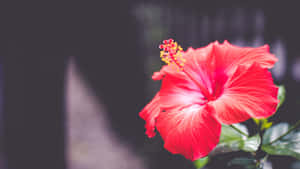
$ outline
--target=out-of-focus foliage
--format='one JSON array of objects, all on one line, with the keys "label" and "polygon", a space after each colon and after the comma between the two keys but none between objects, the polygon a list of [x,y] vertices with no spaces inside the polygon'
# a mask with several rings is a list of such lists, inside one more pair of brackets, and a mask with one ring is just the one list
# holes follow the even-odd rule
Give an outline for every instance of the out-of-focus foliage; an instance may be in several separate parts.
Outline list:
[{"label": "out-of-focus foliage", "polygon": [[230,161],[228,162],[228,166],[231,167],[235,167],[233,166],[237,167],[242,168],[240,167],[247,169],[259,169],[261,168],[259,164],[257,162],[255,158],[251,157],[237,157],[239,158],[234,158]]},{"label": "out-of-focus foliage", "polygon": [[279,103],[277,107],[277,109],[282,105],[285,100],[286,91],[284,85],[279,85],[278,88],[279,86],[278,92],[278,96],[277,97],[280,102]]},{"label": "out-of-focus foliage", "polygon": [[[211,154],[216,154],[235,151],[240,151],[240,150],[248,152],[255,152],[258,148],[260,144],[261,140],[259,136],[259,135],[252,136],[250,137],[248,133],[248,131],[245,125],[239,124],[233,124],[234,128],[230,127],[232,126],[224,125],[222,127],[222,131],[219,144],[217,146],[213,151]],[[240,132],[237,131],[239,130]]]},{"label": "out-of-focus foliage", "polygon": [[201,169],[202,168],[208,163],[209,159],[209,158],[207,155],[206,157],[198,159],[199,160],[194,161],[194,164],[197,169]]},{"label": "out-of-focus foliage", "polygon": [[[285,123],[279,123],[266,131],[263,137],[263,141],[262,150],[263,150],[269,154],[274,155],[278,155],[291,156],[296,158],[300,161],[300,131],[296,130],[291,132],[288,131],[292,128],[290,128],[289,124]],[[290,132],[284,136],[283,135],[288,132]]]}]

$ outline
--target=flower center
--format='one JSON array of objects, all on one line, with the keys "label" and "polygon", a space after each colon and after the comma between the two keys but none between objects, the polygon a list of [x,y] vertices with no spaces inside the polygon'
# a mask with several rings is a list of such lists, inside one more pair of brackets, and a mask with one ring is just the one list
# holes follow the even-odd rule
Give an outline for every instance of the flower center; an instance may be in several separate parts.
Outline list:
[{"label": "flower center", "polygon": [[184,63],[187,61],[183,58],[182,53],[183,49],[182,48],[180,45],[172,39],[168,39],[163,41],[163,44],[159,45],[159,48],[163,50],[160,51],[160,56],[162,60],[163,61],[167,64],[174,64],[178,67],[178,71],[182,71],[183,72],[200,88],[201,92],[204,96],[206,101],[214,100],[216,99],[214,95],[215,94],[210,94],[209,90],[204,86],[198,82],[195,78],[184,69]]}]

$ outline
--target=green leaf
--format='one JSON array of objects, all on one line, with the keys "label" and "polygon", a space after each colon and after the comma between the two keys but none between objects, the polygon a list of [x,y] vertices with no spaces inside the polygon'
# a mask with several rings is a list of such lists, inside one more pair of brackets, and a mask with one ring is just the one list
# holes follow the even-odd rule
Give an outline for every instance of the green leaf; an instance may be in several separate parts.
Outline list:
[{"label": "green leaf", "polygon": [[257,161],[252,157],[237,157],[239,158],[235,158],[228,162],[228,166],[230,167],[237,166],[241,166],[238,168],[242,168],[240,167],[247,169],[256,169],[258,168],[257,163]]},{"label": "green leaf", "polygon": [[[233,140],[235,140],[246,139],[247,137],[243,135],[228,125],[222,125],[222,130],[220,138],[220,142],[229,142]],[[245,125],[239,124],[234,124],[232,125],[241,131],[248,135],[248,131]]]},{"label": "green leaf", "polygon": [[[235,129],[227,125],[222,125],[222,130],[219,143],[216,147],[211,153],[210,155],[215,155],[215,154],[231,152],[236,151],[240,151],[240,150],[248,152],[256,152],[259,147],[261,143],[261,139],[259,135],[254,135],[256,136],[249,137],[248,131],[245,125],[239,124],[234,124]],[[240,132],[238,131],[236,130],[240,130]]]},{"label": "green leaf", "polygon": [[206,157],[198,159],[199,160],[196,160],[193,162],[196,168],[199,169],[203,168],[208,162],[209,161],[209,157],[207,155]]},{"label": "green leaf", "polygon": [[286,123],[281,123],[274,126],[273,126],[266,131],[263,137],[263,141],[262,150],[263,150],[269,154],[274,155],[292,156],[300,160],[300,132],[298,131],[294,131],[288,134],[275,142],[272,142],[284,134],[289,130],[289,125]]},{"label": "green leaf", "polygon": [[297,152],[291,148],[287,148],[286,146],[282,145],[264,145],[263,147],[262,145],[262,150],[269,154],[274,155],[291,156],[299,160],[300,160],[300,153],[298,149],[298,152]]},{"label": "green leaf", "polygon": [[278,124],[274,126],[273,126],[267,130],[266,131],[263,136],[263,140],[262,144],[264,145],[269,143],[273,141],[279,137],[287,132],[289,128],[289,124],[287,123],[280,123]]},{"label": "green leaf", "polygon": [[282,105],[285,99],[285,97],[286,91],[284,86],[282,85],[277,86],[279,87],[278,92],[278,93],[277,97],[280,102],[279,103],[277,106],[277,109]]},{"label": "green leaf", "polygon": [[[219,143],[216,147],[211,153],[211,155],[215,155],[216,154],[242,150],[245,144],[244,141],[248,139],[248,138],[249,137],[245,136],[236,130],[231,127],[227,125],[222,125],[222,130]],[[235,127],[244,133],[248,135],[247,127],[241,124],[234,124],[234,128]]]},{"label": "green leaf", "polygon": [[259,147],[261,142],[261,139],[258,133],[257,135],[250,137],[245,140],[243,145],[241,149],[247,152],[253,152],[257,151]]}]

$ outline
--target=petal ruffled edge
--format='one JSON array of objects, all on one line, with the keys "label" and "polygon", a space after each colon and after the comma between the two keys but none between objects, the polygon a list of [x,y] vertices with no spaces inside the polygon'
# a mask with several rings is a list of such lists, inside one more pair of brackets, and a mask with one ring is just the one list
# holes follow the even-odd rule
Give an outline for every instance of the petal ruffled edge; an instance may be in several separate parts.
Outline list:
[{"label": "petal ruffled edge", "polygon": [[157,93],[154,97],[151,102],[149,102],[139,114],[139,115],[145,122],[146,135],[150,138],[154,137],[156,135],[155,131],[155,127],[156,119],[160,111],[159,102],[159,93]]},{"label": "petal ruffled edge", "polygon": [[270,53],[268,45],[264,45],[260,47],[255,48],[253,47],[241,47],[230,44],[226,39],[223,44],[215,43],[214,44],[214,54],[216,58],[216,61],[218,61],[218,67],[222,67],[223,66],[229,73],[230,74],[234,72],[237,67],[241,65],[248,66],[248,67],[255,63],[264,68],[268,68],[269,69],[273,67],[274,65],[278,60],[274,55]]}]

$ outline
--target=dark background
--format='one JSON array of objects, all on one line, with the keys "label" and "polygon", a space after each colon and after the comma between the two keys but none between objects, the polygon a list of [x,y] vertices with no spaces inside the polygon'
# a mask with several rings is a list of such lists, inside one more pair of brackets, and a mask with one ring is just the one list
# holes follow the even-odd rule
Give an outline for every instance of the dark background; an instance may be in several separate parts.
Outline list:
[{"label": "dark background", "polygon": [[[64,93],[65,89],[66,70],[70,56],[74,56],[76,64],[96,96],[100,98],[108,111],[109,123],[119,139],[128,143],[133,151],[148,159],[147,168],[158,168],[193,168],[192,164],[180,156],[172,155],[161,148],[162,144],[160,138],[155,138],[153,142],[146,139],[144,133],[144,121],[138,118],[137,114],[152,97],[159,84],[150,81],[152,71],[158,70],[160,66],[158,45],[160,41],[171,37],[177,40],[185,49],[189,46],[198,47],[205,45],[212,41],[217,40],[221,42],[226,39],[238,45],[251,46],[255,45],[270,44],[272,53],[277,51],[275,47],[280,48],[284,62],[279,70],[273,71],[276,84],[285,84],[287,91],[287,97],[286,101],[273,120],[293,123],[300,118],[298,110],[300,101],[299,78],[299,63],[300,50],[298,40],[300,35],[298,22],[299,8],[296,4],[283,1],[240,1],[228,0],[224,2],[216,1],[197,1],[193,0],[179,1],[124,1],[100,1],[96,3],[71,1],[51,2],[33,2],[21,1],[6,3],[0,1],[0,84],[1,88],[0,95],[1,125],[0,140],[0,168],[7,169],[60,169],[67,168],[66,151],[66,110]],[[275,157],[271,159],[274,168],[289,168],[295,160],[290,158],[283,157],[279,158]],[[154,145],[156,151],[148,152],[145,148],[145,141]],[[219,167],[224,168],[220,162]]]}]

